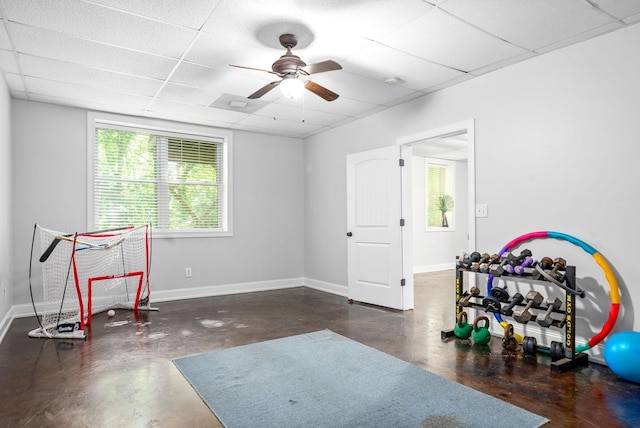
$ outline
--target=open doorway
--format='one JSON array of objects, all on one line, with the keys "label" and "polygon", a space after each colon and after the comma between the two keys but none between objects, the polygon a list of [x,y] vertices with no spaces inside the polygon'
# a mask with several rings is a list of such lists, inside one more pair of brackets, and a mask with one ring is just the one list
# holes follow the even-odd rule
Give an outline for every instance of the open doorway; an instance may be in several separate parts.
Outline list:
[{"label": "open doorway", "polygon": [[[405,273],[435,272],[453,269],[455,265],[455,257],[462,250],[469,252],[475,250],[475,160],[474,121],[470,120],[404,137],[397,139],[405,164],[402,175],[402,215],[406,222],[403,232],[403,268]],[[429,211],[434,209],[427,199],[429,166],[448,165],[453,182],[446,192],[454,193],[453,206],[448,213],[447,224],[442,221],[439,225],[428,219]],[[413,274],[404,277],[413,281]]]}]

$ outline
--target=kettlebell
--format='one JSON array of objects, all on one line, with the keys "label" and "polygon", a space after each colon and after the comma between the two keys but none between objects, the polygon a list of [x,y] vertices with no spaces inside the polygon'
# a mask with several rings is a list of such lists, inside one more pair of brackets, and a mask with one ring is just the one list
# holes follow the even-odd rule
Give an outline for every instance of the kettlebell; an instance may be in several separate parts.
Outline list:
[{"label": "kettlebell", "polygon": [[471,336],[473,327],[468,323],[467,318],[467,313],[463,311],[459,313],[457,321],[454,327],[454,333],[457,338],[462,339],[467,339]]},{"label": "kettlebell", "polygon": [[[480,316],[475,319],[473,324],[473,328],[472,337],[475,344],[482,345],[486,345],[490,342],[491,338],[491,334],[489,330],[489,321],[488,317],[484,316]],[[484,326],[479,326],[480,321],[484,321]]]},{"label": "kettlebell", "polygon": [[513,352],[517,351],[518,347],[518,342],[514,336],[514,328],[512,324],[507,324],[504,331],[504,336],[502,339],[502,346],[505,350],[509,352]]}]

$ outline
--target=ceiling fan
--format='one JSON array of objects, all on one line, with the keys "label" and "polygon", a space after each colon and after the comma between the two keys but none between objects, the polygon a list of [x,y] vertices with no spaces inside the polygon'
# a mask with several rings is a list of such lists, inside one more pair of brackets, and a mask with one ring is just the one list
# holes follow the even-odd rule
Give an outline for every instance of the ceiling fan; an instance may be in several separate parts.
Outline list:
[{"label": "ceiling fan", "polygon": [[333,60],[328,60],[308,65],[297,56],[292,53],[291,49],[295,47],[298,43],[297,36],[293,34],[282,34],[279,38],[280,44],[288,51],[272,64],[272,70],[268,70],[236,65],[230,65],[234,67],[267,72],[278,76],[282,79],[267,84],[252,94],[247,97],[250,99],[256,99],[261,97],[271,90],[280,85],[282,91],[285,96],[293,97],[291,90],[304,88],[328,101],[332,101],[338,98],[339,95],[320,85],[312,81],[305,78],[313,74],[342,69],[342,66]]}]

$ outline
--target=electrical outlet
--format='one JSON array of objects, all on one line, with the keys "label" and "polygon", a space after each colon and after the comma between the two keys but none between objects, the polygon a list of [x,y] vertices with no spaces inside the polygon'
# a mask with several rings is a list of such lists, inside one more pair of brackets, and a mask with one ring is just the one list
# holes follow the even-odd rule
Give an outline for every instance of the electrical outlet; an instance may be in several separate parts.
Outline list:
[{"label": "electrical outlet", "polygon": [[189,267],[188,266],[185,270],[185,277],[188,278],[192,277],[192,269]]},{"label": "electrical outlet", "polygon": [[476,204],[475,212],[475,216],[478,218],[484,218],[488,217],[488,208],[487,204]]}]

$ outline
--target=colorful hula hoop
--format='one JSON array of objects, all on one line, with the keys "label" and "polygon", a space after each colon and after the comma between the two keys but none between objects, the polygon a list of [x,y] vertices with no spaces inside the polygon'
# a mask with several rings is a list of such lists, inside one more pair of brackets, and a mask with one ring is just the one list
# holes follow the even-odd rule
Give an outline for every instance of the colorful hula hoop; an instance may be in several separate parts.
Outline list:
[{"label": "colorful hula hoop", "polygon": [[[592,348],[600,342],[610,333],[614,326],[618,316],[620,304],[620,299],[618,287],[614,272],[604,257],[592,247],[579,239],[563,233],[548,231],[541,231],[524,234],[514,239],[503,247],[497,255],[501,257],[506,252],[517,246],[523,242],[535,239],[550,238],[564,240],[580,247],[586,252],[593,256],[596,262],[603,270],[610,287],[611,305],[608,319],[603,326],[600,332],[594,336],[585,344],[576,347],[575,352],[580,353]],[[494,276],[490,274],[487,280],[487,295],[491,295],[491,291],[493,284]],[[494,313],[496,319],[504,329],[508,325],[499,313]]]}]

